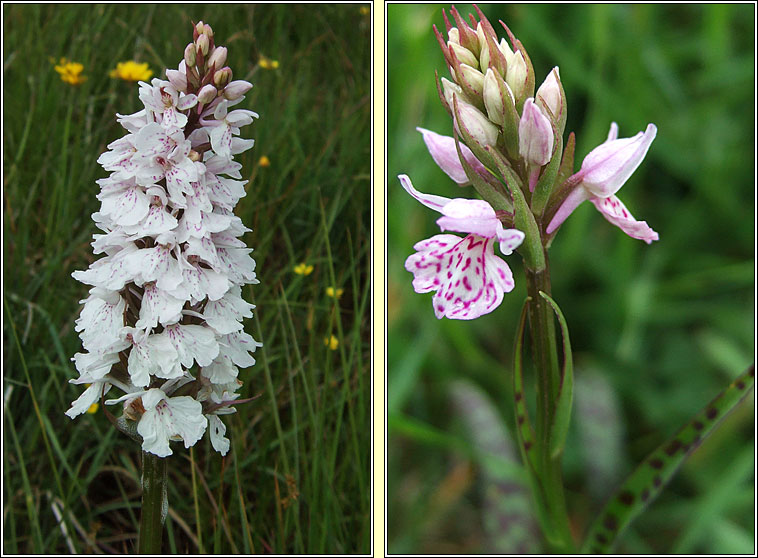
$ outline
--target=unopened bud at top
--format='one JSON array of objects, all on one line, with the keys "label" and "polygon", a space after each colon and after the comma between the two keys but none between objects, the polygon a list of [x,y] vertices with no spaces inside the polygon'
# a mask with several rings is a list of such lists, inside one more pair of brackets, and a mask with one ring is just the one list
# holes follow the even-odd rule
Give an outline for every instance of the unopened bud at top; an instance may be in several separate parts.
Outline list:
[{"label": "unopened bud at top", "polygon": [[484,78],[484,74],[478,70],[466,64],[460,64],[458,76],[459,76],[459,83],[463,82],[467,85],[467,89],[473,91],[477,97],[481,97],[483,93]]},{"label": "unopened bud at top", "polygon": [[184,54],[184,60],[188,68],[195,66],[196,60],[196,48],[194,43],[189,43],[185,49]]},{"label": "unopened bud at top", "polygon": [[563,99],[560,82],[559,70],[556,66],[549,74],[537,91],[536,96],[536,102],[548,108],[556,122],[560,121],[563,116]]},{"label": "unopened bud at top", "polygon": [[525,92],[527,76],[527,67],[524,59],[520,51],[516,51],[507,58],[507,66],[506,81],[510,87],[514,95],[517,100],[523,96]]},{"label": "unopened bud at top", "polygon": [[492,146],[496,145],[498,136],[498,128],[479,110],[475,107],[465,102],[459,100],[457,104],[458,108],[456,121],[455,123],[457,128],[459,123],[471,137],[483,146]]},{"label": "unopened bud at top", "polygon": [[214,36],[213,30],[209,24],[204,24],[202,34],[206,35],[210,41]]},{"label": "unopened bud at top", "polygon": [[223,67],[226,61],[227,57],[227,48],[222,46],[215,48],[212,52],[210,57],[208,60],[208,66],[213,67],[217,69]]},{"label": "unopened bud at top", "polygon": [[229,100],[235,100],[243,95],[252,88],[252,84],[246,81],[240,80],[236,80],[231,82],[224,88],[223,93],[223,97]]},{"label": "unopened bud at top", "polygon": [[554,135],[553,129],[549,120],[530,97],[525,103],[519,125],[519,154],[528,162],[534,165],[543,166],[549,162],[552,155]]},{"label": "unopened bud at top", "polygon": [[507,84],[492,68],[488,68],[484,79],[483,98],[489,119],[493,122],[502,126],[505,121],[506,102],[513,106],[514,100],[512,92]]},{"label": "unopened bud at top", "polygon": [[479,63],[476,57],[472,52],[458,44],[452,42],[448,42],[448,46],[452,49],[456,57],[459,62],[467,65],[473,67],[477,67]]},{"label": "unopened bud at top", "polygon": [[232,76],[232,70],[227,66],[215,72],[213,79],[214,83],[217,88],[221,89],[227,86],[231,80]]},{"label": "unopened bud at top", "polygon": [[465,101],[466,97],[461,87],[455,83],[450,81],[445,78],[441,78],[442,87],[444,96],[447,103],[451,110],[453,109],[453,95],[455,94],[458,98],[459,102],[461,101]]},{"label": "unopened bud at top", "polygon": [[198,53],[202,53],[203,56],[207,56],[209,51],[210,45],[209,39],[208,39],[207,35],[203,34],[198,37],[196,42],[197,48]]},{"label": "unopened bud at top", "polygon": [[452,27],[448,32],[448,43],[454,43],[460,45],[460,39],[458,29],[454,27]]},{"label": "unopened bud at top", "polygon": [[198,94],[198,102],[203,104],[207,104],[215,98],[217,94],[217,90],[215,86],[210,84],[207,84],[201,88]]}]

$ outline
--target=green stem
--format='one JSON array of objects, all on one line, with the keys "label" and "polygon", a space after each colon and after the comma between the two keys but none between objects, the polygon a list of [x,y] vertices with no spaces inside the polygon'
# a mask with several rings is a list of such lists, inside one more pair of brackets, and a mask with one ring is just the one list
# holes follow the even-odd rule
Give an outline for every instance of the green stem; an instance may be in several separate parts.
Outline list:
[{"label": "green stem", "polygon": [[161,458],[153,454],[142,451],[142,504],[139,535],[138,540],[138,554],[161,554],[161,548],[163,524],[168,510],[167,495],[167,458]]},{"label": "green stem", "polygon": [[531,299],[528,304],[529,320],[533,359],[537,376],[537,411],[536,432],[539,460],[539,472],[541,484],[544,488],[548,514],[552,525],[551,533],[544,533],[553,551],[558,553],[571,552],[575,546],[571,535],[566,507],[561,468],[561,456],[551,457],[550,440],[556,401],[561,383],[553,311],[545,299],[538,294],[541,291],[551,296],[551,289],[548,258],[544,253],[545,268],[538,272],[525,266],[528,294]]}]

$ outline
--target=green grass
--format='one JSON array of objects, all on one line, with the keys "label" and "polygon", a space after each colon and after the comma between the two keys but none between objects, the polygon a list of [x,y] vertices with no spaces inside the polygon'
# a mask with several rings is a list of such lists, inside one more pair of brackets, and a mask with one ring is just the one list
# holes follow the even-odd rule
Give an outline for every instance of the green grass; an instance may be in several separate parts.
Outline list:
[{"label": "green grass", "polygon": [[[558,64],[568,100],[567,130],[577,133],[577,168],[585,154],[605,139],[611,120],[619,124],[621,137],[629,137],[654,122],[659,132],[645,160],[619,194],[630,210],[660,233],[660,241],[648,246],[608,224],[588,203],[578,209],[563,226],[550,249],[553,297],[566,315],[574,348],[577,403],[565,453],[564,466],[571,520],[577,534],[583,534],[615,486],[646,456],[755,360],[754,278],[754,6],[616,5],[482,5],[482,10],[501,32],[497,19],[504,20],[530,53],[538,84]],[[510,363],[519,311],[526,293],[520,257],[508,257],[517,285],[495,312],[471,322],[436,321],[429,296],[414,293],[403,263],[414,243],[439,232],[435,214],[404,193],[395,175],[407,172],[419,190],[449,197],[476,197],[472,189],[460,189],[431,161],[416,125],[452,136],[452,123],[436,97],[434,70],[447,77],[444,61],[432,31],[432,24],[443,30],[442,5],[388,6],[388,221],[387,225],[388,335],[388,543],[390,553],[509,552],[512,548],[496,547],[489,525],[487,456],[476,453],[477,439],[466,433],[466,419],[455,406],[458,382],[465,381],[488,394],[503,421],[513,427]],[[661,497],[624,534],[616,551],[627,553],[752,553],[754,546],[754,475],[744,456],[753,451],[753,400],[752,395],[690,458]],[[459,475],[463,463],[473,467],[469,477]],[[458,5],[464,18],[474,9]],[[444,512],[436,507],[446,497]]]},{"label": "green grass", "polygon": [[[191,35],[191,20],[211,23],[218,44],[227,45],[234,77],[255,83],[243,105],[262,116],[242,134],[256,139],[255,147],[238,158],[250,183],[235,212],[252,231],[244,239],[254,250],[260,284],[243,289],[243,296],[258,306],[244,328],[265,345],[256,353],[257,365],[241,373],[243,397],[261,396],[228,419],[232,451],[223,460],[204,439],[189,452],[177,447],[169,463],[169,510],[163,551],[175,553],[368,553],[370,549],[370,307],[369,294],[370,200],[370,22],[357,5],[224,6],[4,5],[4,361],[4,553],[133,552],[139,516],[139,447],[110,426],[102,411],[70,421],[63,413],[82,390],[66,382],[77,375],[69,358],[81,348],[73,326],[87,289],[70,275],[94,261],[89,243],[96,229],[89,215],[98,208],[96,179],[107,175],[95,162],[108,143],[125,134],[114,118],[138,110],[137,85],[107,77],[119,60],[147,61],[157,77],[164,77],[164,68],[175,68]],[[87,81],[76,88],[60,80],[50,60],[65,56],[84,65]],[[264,70],[256,65],[260,55],[280,61],[278,70]],[[293,267],[303,261],[316,268],[309,277],[293,274]],[[345,289],[338,303],[324,293],[329,285]],[[334,333],[340,346],[332,352],[323,342]],[[256,163],[263,154],[272,161],[268,168]]]}]

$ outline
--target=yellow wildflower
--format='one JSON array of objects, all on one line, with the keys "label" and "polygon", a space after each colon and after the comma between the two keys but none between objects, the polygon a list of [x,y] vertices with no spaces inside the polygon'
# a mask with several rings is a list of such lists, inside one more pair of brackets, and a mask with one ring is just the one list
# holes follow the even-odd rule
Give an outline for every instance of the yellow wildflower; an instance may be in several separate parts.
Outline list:
[{"label": "yellow wildflower", "polygon": [[148,63],[138,63],[132,60],[122,62],[118,62],[116,68],[109,73],[111,78],[118,78],[127,81],[146,81],[153,75],[153,71],[148,68]]},{"label": "yellow wildflower", "polygon": [[335,299],[336,300],[340,299],[343,294],[344,290],[343,288],[327,287],[326,292],[327,296],[328,296]]},{"label": "yellow wildflower", "polygon": [[306,276],[312,273],[314,266],[312,265],[308,265],[304,262],[299,264],[294,267],[294,272],[299,275],[303,275]]},{"label": "yellow wildflower", "polygon": [[329,349],[334,351],[338,348],[339,344],[339,342],[337,338],[333,335],[330,335],[332,336],[328,338],[324,338],[324,343]]},{"label": "yellow wildflower", "polygon": [[266,57],[262,56],[259,61],[259,65],[264,69],[277,69],[279,66],[279,62],[276,60],[272,60]]},{"label": "yellow wildflower", "polygon": [[87,80],[86,76],[80,75],[83,70],[83,64],[76,62],[72,62],[65,58],[61,58],[58,64],[54,66],[55,71],[60,74],[61,80],[72,85],[78,85]]},{"label": "yellow wildflower", "polygon": [[370,13],[370,8],[367,6],[361,6],[359,10],[361,15],[369,15]]},{"label": "yellow wildflower", "polygon": [[265,156],[261,156],[258,162],[259,166],[262,167],[269,167],[271,163],[270,164],[270,160],[267,156],[263,155]]}]

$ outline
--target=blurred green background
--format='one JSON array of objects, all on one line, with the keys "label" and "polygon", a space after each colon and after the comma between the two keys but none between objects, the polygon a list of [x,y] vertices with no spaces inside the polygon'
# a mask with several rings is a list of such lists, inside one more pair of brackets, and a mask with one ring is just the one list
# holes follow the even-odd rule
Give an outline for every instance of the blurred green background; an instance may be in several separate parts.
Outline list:
[{"label": "blurred green background", "polygon": [[[630,238],[604,220],[590,204],[581,205],[562,228],[550,249],[554,297],[568,319],[575,356],[576,400],[564,465],[572,528],[581,536],[615,486],[649,453],[755,360],[754,5],[481,5],[482,10],[504,37],[498,18],[504,20],[530,53],[538,85],[557,64],[569,102],[567,130],[577,133],[576,168],[591,149],[605,140],[611,120],[619,124],[621,137],[630,137],[653,121],[659,131],[646,159],[618,195],[632,212],[659,232],[661,240],[650,246]],[[517,285],[495,312],[471,322],[435,320],[429,294],[415,294],[403,265],[415,242],[438,233],[436,214],[412,199],[401,188],[396,174],[408,173],[420,191],[451,197],[476,197],[472,189],[461,190],[431,161],[416,125],[452,136],[452,124],[436,95],[433,71],[449,76],[431,26],[445,30],[440,5],[388,5],[388,129],[388,535],[390,553],[538,552],[534,528],[507,432],[498,430],[501,420],[512,426],[511,363],[516,322],[526,294],[520,258],[508,257]],[[754,549],[754,405],[752,394],[687,461],[666,491],[623,536],[617,550],[626,553],[751,553]],[[465,19],[474,8],[458,5]]]},{"label": "blurred green background", "polygon": [[[237,158],[249,183],[236,212],[253,231],[243,238],[254,251],[260,285],[244,287],[243,296],[258,306],[253,319],[245,321],[245,329],[263,344],[254,367],[240,372],[242,397],[261,396],[225,419],[233,449],[223,460],[204,438],[190,452],[177,445],[169,465],[169,507],[163,551],[174,553],[368,553],[370,549],[370,308],[369,304],[370,202],[370,18],[367,5],[5,5],[4,9],[4,182],[3,186],[4,362],[3,552],[12,553],[132,553],[139,514],[139,446],[112,428],[101,411],[71,421],[63,414],[83,389],[66,382],[77,375],[69,358],[82,347],[73,326],[88,288],[70,278],[72,270],[85,269],[92,260],[91,236],[97,231],[89,215],[99,208],[97,179],[108,175],[95,162],[108,143],[126,134],[114,118],[140,109],[136,85],[108,77],[117,62],[133,59],[148,63],[157,78],[178,64],[192,35],[191,20],[212,24],[217,44],[227,46],[234,77],[255,83],[241,107],[257,111],[261,118],[242,130],[242,137],[255,137],[255,147]],[[52,66],[61,56],[83,64],[86,81],[76,87],[62,81]],[[302,261],[314,267],[310,276],[296,275],[292,269]],[[326,295],[328,286],[344,290],[338,302]],[[258,65],[262,57],[279,62],[275,70]],[[339,345],[333,350],[324,343],[333,334]]]}]

